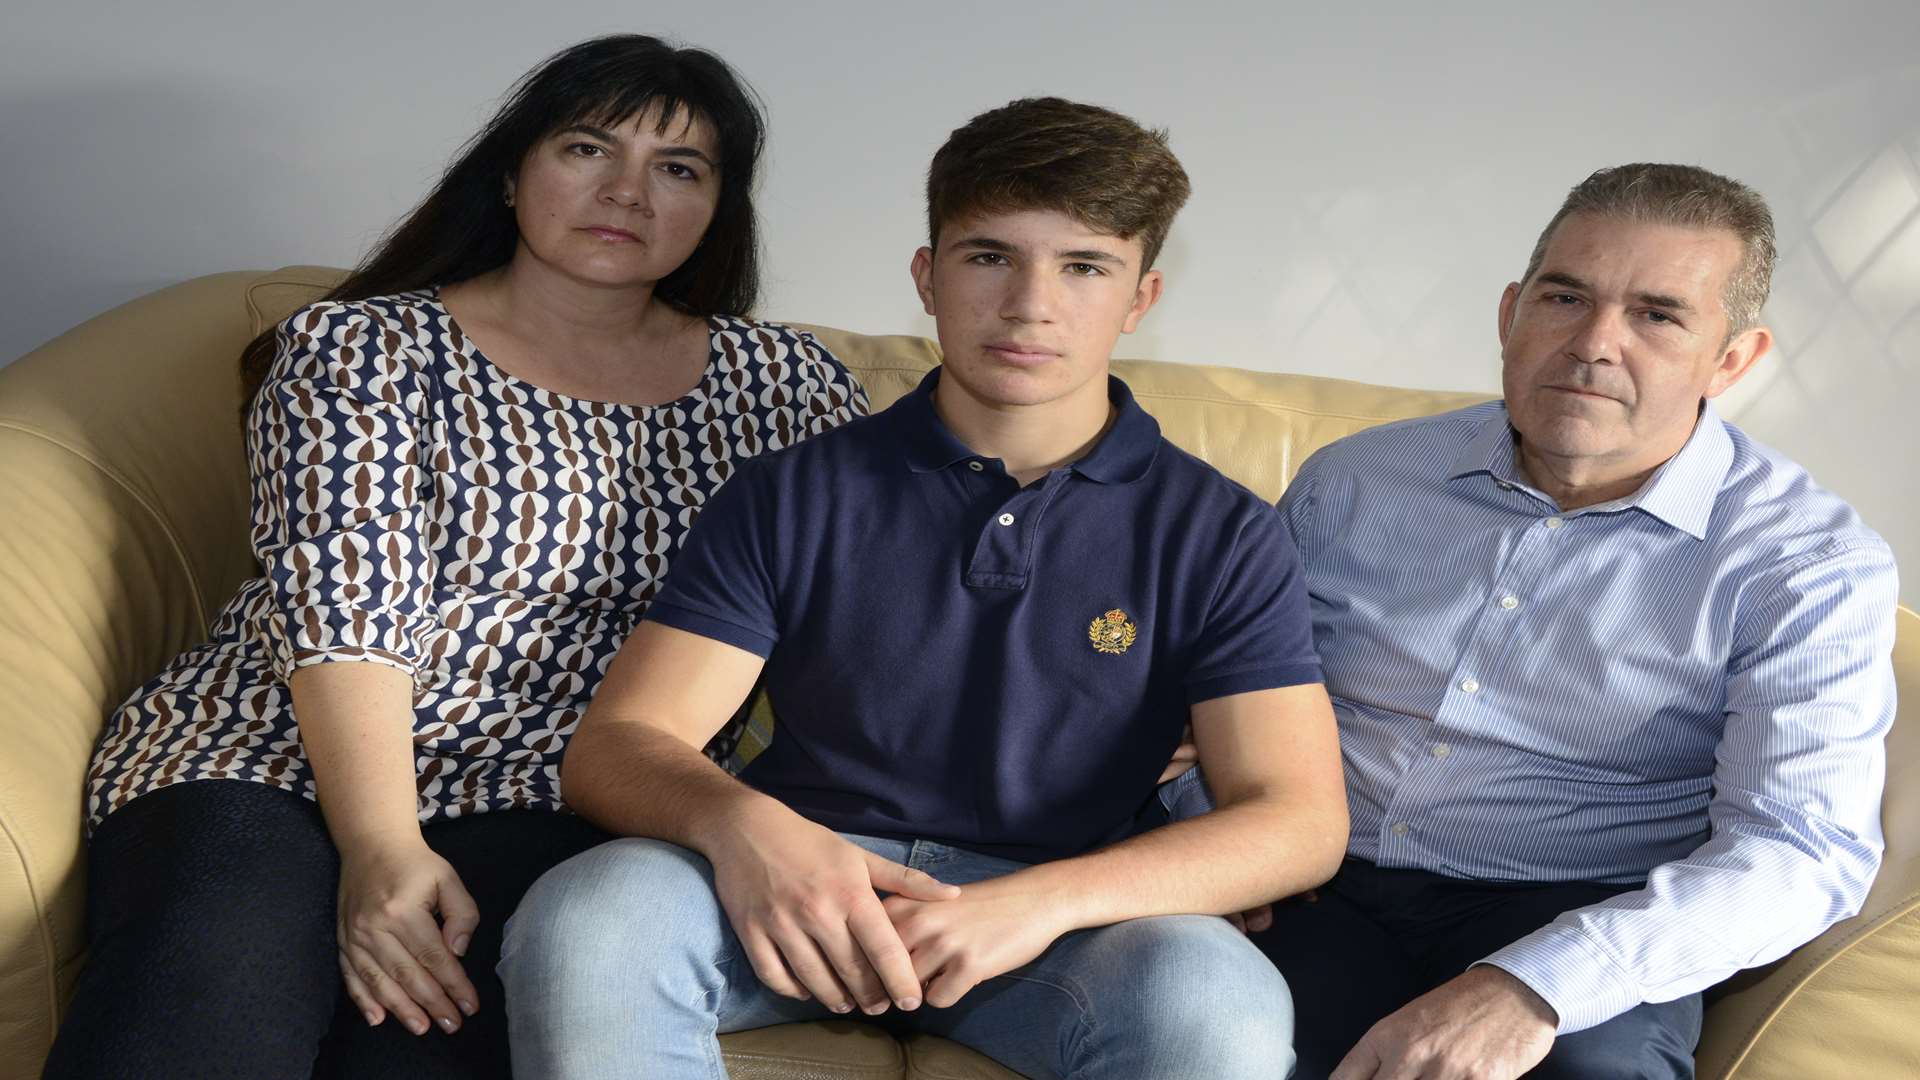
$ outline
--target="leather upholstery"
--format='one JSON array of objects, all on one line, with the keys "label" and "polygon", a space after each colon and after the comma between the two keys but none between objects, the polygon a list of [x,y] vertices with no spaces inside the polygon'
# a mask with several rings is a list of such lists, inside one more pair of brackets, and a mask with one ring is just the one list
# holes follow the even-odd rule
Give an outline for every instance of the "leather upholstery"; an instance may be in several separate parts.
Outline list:
[{"label": "leather upholstery", "polygon": [[[0,1080],[36,1077],[83,952],[82,784],[92,745],[107,711],[178,652],[205,637],[209,617],[254,568],[247,544],[245,483],[235,359],[245,340],[339,280],[333,269],[211,275],[156,292],[88,321],[0,371]],[[1920,1075],[1920,1027],[1909,1020],[1920,981],[1920,731],[1920,616],[1903,609],[1896,658],[1904,703],[1890,745],[1887,861],[1863,912],[1769,969],[1740,976],[1710,1008],[1698,1058],[1706,1080]],[[1170,438],[1271,500],[1306,455],[1326,442],[1373,424],[1467,404],[1478,395],[1401,390],[1344,381],[1153,361],[1122,361],[1115,366]],[[972,1051],[926,1036],[900,1041],[857,1022],[783,1026],[725,1037],[723,1047],[734,1076],[762,1080],[922,1077],[951,1080],[1002,1080],[1013,1075]],[[932,341],[814,329],[863,381],[878,409],[910,389],[939,356]]]}]

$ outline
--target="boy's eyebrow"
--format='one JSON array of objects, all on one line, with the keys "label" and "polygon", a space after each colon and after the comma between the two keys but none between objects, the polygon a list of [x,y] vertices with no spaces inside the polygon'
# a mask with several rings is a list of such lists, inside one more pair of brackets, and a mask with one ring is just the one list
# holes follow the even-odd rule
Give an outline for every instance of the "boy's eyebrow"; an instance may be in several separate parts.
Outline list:
[{"label": "boy's eyebrow", "polygon": [[[1098,249],[1071,249],[1055,253],[1055,257],[1074,261],[1099,263],[1123,267],[1128,264],[1123,257]],[[988,236],[972,236],[954,240],[954,247],[982,250],[1005,254],[1015,254],[1020,251],[1014,244]]]}]

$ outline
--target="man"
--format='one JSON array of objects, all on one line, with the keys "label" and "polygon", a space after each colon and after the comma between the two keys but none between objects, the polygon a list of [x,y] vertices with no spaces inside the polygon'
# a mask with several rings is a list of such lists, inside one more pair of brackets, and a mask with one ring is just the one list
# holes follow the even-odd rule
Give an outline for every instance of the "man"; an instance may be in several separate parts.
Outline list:
[{"label": "man", "polygon": [[[579,812],[625,837],[558,868],[537,885],[510,925],[503,961],[517,1076],[720,1077],[716,1033],[853,1012],[962,1041],[1031,1077],[1284,1077],[1292,1063],[1283,981],[1254,947],[1221,917],[1325,881],[1346,841],[1337,744],[1290,543],[1274,509],[1166,441],[1107,366],[1118,334],[1132,331],[1163,291],[1153,260],[1189,185],[1163,138],[1106,109],[1040,98],[976,116],[938,151],[928,175],[930,241],[911,261],[917,292],[937,324],[945,362],[891,410],[746,465],[708,505],[662,593],[614,665],[564,760],[564,795]],[[1202,818],[1128,837],[1188,722],[1221,809]],[[773,745],[735,782],[698,752],[763,673],[779,726]]]},{"label": "man", "polygon": [[1353,827],[1346,864],[1315,898],[1281,904],[1260,943],[1289,979],[1297,1010],[1301,1076],[1343,1080],[1531,1076],[1690,1077],[1704,989],[1739,969],[1772,961],[1859,908],[1878,865],[1884,736],[1894,715],[1890,654],[1897,589],[1889,548],[1803,470],[1719,418],[1710,404],[1767,353],[1772,335],[1758,323],[1774,260],[1772,216],[1754,191],[1696,167],[1633,165],[1598,172],[1574,189],[1499,304],[1504,401],[1361,432],[1311,457],[1280,503],[1306,567],[1318,645],[1340,726]]}]

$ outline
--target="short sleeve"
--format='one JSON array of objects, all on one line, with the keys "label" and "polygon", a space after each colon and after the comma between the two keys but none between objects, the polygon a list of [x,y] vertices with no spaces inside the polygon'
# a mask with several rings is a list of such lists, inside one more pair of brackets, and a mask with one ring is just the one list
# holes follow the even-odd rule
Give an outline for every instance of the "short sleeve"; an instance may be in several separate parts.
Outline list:
[{"label": "short sleeve", "polygon": [[682,544],[665,585],[646,612],[645,619],[723,642],[767,658],[778,638],[773,539],[775,485],[760,461],[748,461],[710,498]]},{"label": "short sleeve", "polygon": [[265,628],[274,673],[284,681],[299,667],[334,661],[370,661],[413,673],[420,662],[432,620],[432,558],[426,535],[422,432],[429,408],[421,374],[425,322],[371,303],[322,302],[294,314],[277,328],[275,361],[249,412],[247,433],[252,484],[253,546],[268,582],[273,608]]},{"label": "short sleeve", "polygon": [[1280,516],[1274,508],[1260,502],[1246,513],[1215,585],[1205,624],[1184,677],[1189,705],[1235,694],[1322,681],[1320,663],[1313,648],[1311,620],[1299,558]]}]

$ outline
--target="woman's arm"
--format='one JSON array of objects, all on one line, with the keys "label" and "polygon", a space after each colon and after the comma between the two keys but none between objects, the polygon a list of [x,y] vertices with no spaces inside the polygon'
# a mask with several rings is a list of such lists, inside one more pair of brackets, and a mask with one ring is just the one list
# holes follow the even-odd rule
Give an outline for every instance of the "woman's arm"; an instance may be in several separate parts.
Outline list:
[{"label": "woman's arm", "polygon": [[412,684],[406,672],[374,663],[330,663],[300,668],[289,681],[299,732],[314,772],[318,799],[341,860],[336,930],[346,990],[372,1025],[390,1013],[415,1034],[425,1033],[431,1021],[450,1033],[479,1008],[478,995],[459,960],[480,917],[477,906],[451,866],[427,846],[419,827],[411,726]]}]

